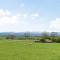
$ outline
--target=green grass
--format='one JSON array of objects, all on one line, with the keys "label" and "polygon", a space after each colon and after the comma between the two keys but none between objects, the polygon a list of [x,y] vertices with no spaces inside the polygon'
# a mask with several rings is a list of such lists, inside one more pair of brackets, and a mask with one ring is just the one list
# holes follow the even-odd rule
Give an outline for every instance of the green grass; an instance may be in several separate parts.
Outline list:
[{"label": "green grass", "polygon": [[[19,41],[13,40],[15,41],[9,40],[10,41],[6,40],[0,40],[0,60],[60,60],[60,44],[54,43],[35,43],[31,41],[25,40],[27,41],[23,40],[25,41]],[[32,42],[34,44],[28,44]]]}]

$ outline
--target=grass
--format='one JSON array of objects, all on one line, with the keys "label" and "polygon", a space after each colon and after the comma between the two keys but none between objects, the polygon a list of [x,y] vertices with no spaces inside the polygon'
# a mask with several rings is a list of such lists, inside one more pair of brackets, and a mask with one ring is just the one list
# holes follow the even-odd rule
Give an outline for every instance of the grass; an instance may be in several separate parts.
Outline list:
[{"label": "grass", "polygon": [[[14,40],[13,41],[11,40],[7,41],[9,40],[0,40],[0,60],[60,60],[60,44],[56,43],[35,43],[31,41],[25,40],[27,41],[23,40],[25,41],[20,40],[22,41]],[[31,43],[33,44],[30,44]]]}]

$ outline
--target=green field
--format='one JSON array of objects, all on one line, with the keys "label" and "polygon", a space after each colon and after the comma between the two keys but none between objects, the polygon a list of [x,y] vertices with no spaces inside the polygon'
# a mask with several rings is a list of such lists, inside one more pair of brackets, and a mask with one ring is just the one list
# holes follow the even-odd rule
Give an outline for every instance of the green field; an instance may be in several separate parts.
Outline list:
[{"label": "green field", "polygon": [[[0,60],[60,60],[60,44],[54,43],[35,43],[31,41],[25,40],[27,41],[23,40],[25,41],[20,40],[22,41],[14,40],[13,41],[11,40],[7,41],[9,40],[0,40]],[[32,44],[31,45],[31,43],[32,43]]]}]

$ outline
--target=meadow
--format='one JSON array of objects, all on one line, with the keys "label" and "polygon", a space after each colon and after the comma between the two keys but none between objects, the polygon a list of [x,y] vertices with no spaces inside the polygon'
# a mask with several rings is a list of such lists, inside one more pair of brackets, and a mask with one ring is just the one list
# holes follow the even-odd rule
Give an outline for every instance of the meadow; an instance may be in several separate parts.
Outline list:
[{"label": "meadow", "polygon": [[58,43],[36,43],[32,41],[26,40],[0,40],[0,60],[60,60],[60,44]]}]

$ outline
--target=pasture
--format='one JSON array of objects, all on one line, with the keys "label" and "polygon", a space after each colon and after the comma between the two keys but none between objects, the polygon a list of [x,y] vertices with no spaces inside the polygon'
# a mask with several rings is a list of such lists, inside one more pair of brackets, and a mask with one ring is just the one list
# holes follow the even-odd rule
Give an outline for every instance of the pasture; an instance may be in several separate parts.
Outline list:
[{"label": "pasture", "polygon": [[60,60],[60,44],[58,43],[35,43],[31,41],[27,40],[0,40],[0,60]]}]

